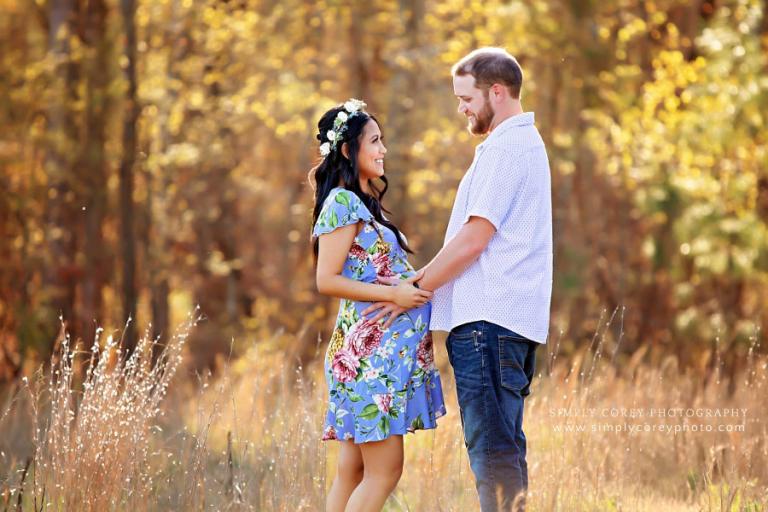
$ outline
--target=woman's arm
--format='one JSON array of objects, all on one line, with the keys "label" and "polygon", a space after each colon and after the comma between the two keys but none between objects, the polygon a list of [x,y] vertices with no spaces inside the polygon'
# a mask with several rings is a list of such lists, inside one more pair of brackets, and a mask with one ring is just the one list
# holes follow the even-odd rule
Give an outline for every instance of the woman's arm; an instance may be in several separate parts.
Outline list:
[{"label": "woman's arm", "polygon": [[432,296],[431,292],[414,287],[411,283],[421,276],[419,275],[402,281],[396,286],[391,286],[360,282],[341,275],[350,249],[357,233],[358,224],[353,224],[333,230],[329,233],[320,235],[316,277],[316,282],[318,290],[321,294],[354,300],[374,302],[381,301],[389,301],[408,308],[420,306],[427,302]]}]

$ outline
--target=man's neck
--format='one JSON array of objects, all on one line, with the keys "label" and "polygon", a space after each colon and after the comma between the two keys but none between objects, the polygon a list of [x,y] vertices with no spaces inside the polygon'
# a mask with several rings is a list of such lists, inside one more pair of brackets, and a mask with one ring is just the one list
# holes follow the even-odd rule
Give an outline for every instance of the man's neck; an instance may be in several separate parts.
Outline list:
[{"label": "man's neck", "polygon": [[509,118],[524,113],[520,102],[516,101],[507,105],[506,105],[497,111],[492,120],[488,133],[490,134],[496,127]]}]

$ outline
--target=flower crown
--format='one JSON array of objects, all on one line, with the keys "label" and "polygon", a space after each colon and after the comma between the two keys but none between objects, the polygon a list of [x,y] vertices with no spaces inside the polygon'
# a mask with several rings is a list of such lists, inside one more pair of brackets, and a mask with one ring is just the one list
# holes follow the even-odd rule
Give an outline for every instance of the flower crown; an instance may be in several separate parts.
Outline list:
[{"label": "flower crown", "polygon": [[347,121],[363,110],[367,106],[365,102],[352,98],[343,104],[344,111],[338,112],[333,124],[333,128],[327,131],[326,136],[328,141],[320,145],[320,152],[323,157],[327,156],[337,147],[338,143],[343,140],[343,136],[347,129]]}]

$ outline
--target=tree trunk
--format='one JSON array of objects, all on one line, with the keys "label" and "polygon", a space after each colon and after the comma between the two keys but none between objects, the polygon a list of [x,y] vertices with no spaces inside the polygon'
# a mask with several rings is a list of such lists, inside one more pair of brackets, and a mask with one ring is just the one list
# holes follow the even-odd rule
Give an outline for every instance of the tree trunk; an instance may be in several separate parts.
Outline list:
[{"label": "tree trunk", "polygon": [[121,0],[120,4],[124,23],[125,39],[124,55],[126,63],[125,68],[125,78],[129,86],[125,99],[125,108],[122,139],[123,155],[119,173],[119,189],[121,229],[121,245],[123,272],[122,290],[123,308],[123,320],[132,319],[126,330],[122,345],[129,354],[136,347],[136,316],[137,292],[135,279],[136,269],[136,260],[133,193],[134,185],[134,169],[137,142],[136,129],[139,111],[137,101],[136,58],[136,34],[135,17],[136,5],[135,0]]},{"label": "tree trunk", "polygon": [[[174,215],[170,206],[173,202],[171,170],[164,166],[145,169],[147,188],[147,200],[145,230],[143,234],[144,253],[149,280],[153,340],[162,337],[169,338],[170,318],[169,296],[170,292],[169,276],[173,265],[170,240],[173,228],[166,219],[170,215]],[[164,46],[170,53],[167,63],[166,74],[168,83],[179,79],[174,67],[180,62],[184,61],[190,49],[189,45],[178,44],[180,40],[188,37],[182,20],[176,17],[180,10],[179,0],[174,0],[168,8],[172,18],[164,20],[162,27]],[[148,137],[145,153],[163,153],[172,142],[169,127],[170,110],[177,100],[178,93],[171,87],[164,101],[158,103],[159,113],[156,119],[160,129],[160,135],[154,142]],[[159,354],[161,345],[155,345],[153,352],[153,361]]]},{"label": "tree trunk", "polygon": [[51,308],[67,322],[74,320],[75,289],[78,271],[75,261],[77,247],[75,201],[75,192],[72,183],[72,170],[73,162],[71,156],[77,128],[71,106],[75,100],[78,74],[77,66],[70,54],[70,41],[76,5],[70,0],[52,0],[49,6],[50,12],[48,50],[56,63],[48,108],[48,142],[44,165],[49,189],[46,207],[46,236],[49,248],[49,263],[46,267],[45,280],[50,299]]},{"label": "tree trunk", "polygon": [[86,137],[83,148],[81,168],[85,171],[87,196],[84,205],[85,209],[84,252],[86,266],[82,281],[82,305],[81,316],[82,336],[86,341],[94,338],[96,325],[101,319],[101,311],[102,303],[101,294],[105,279],[107,259],[103,242],[102,227],[106,211],[107,195],[107,176],[105,156],[105,129],[107,113],[107,86],[109,82],[109,43],[107,39],[106,20],[108,11],[104,0],[88,0],[86,13],[85,42],[91,53],[87,62]]}]

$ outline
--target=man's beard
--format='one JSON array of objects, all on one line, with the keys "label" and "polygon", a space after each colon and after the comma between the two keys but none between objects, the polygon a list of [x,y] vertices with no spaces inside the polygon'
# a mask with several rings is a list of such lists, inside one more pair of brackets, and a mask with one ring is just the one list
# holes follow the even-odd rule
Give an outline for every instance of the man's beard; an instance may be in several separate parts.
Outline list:
[{"label": "man's beard", "polygon": [[475,115],[468,119],[468,129],[471,134],[476,135],[484,135],[489,131],[494,115],[494,113],[490,105],[490,102],[486,99],[481,110]]}]

